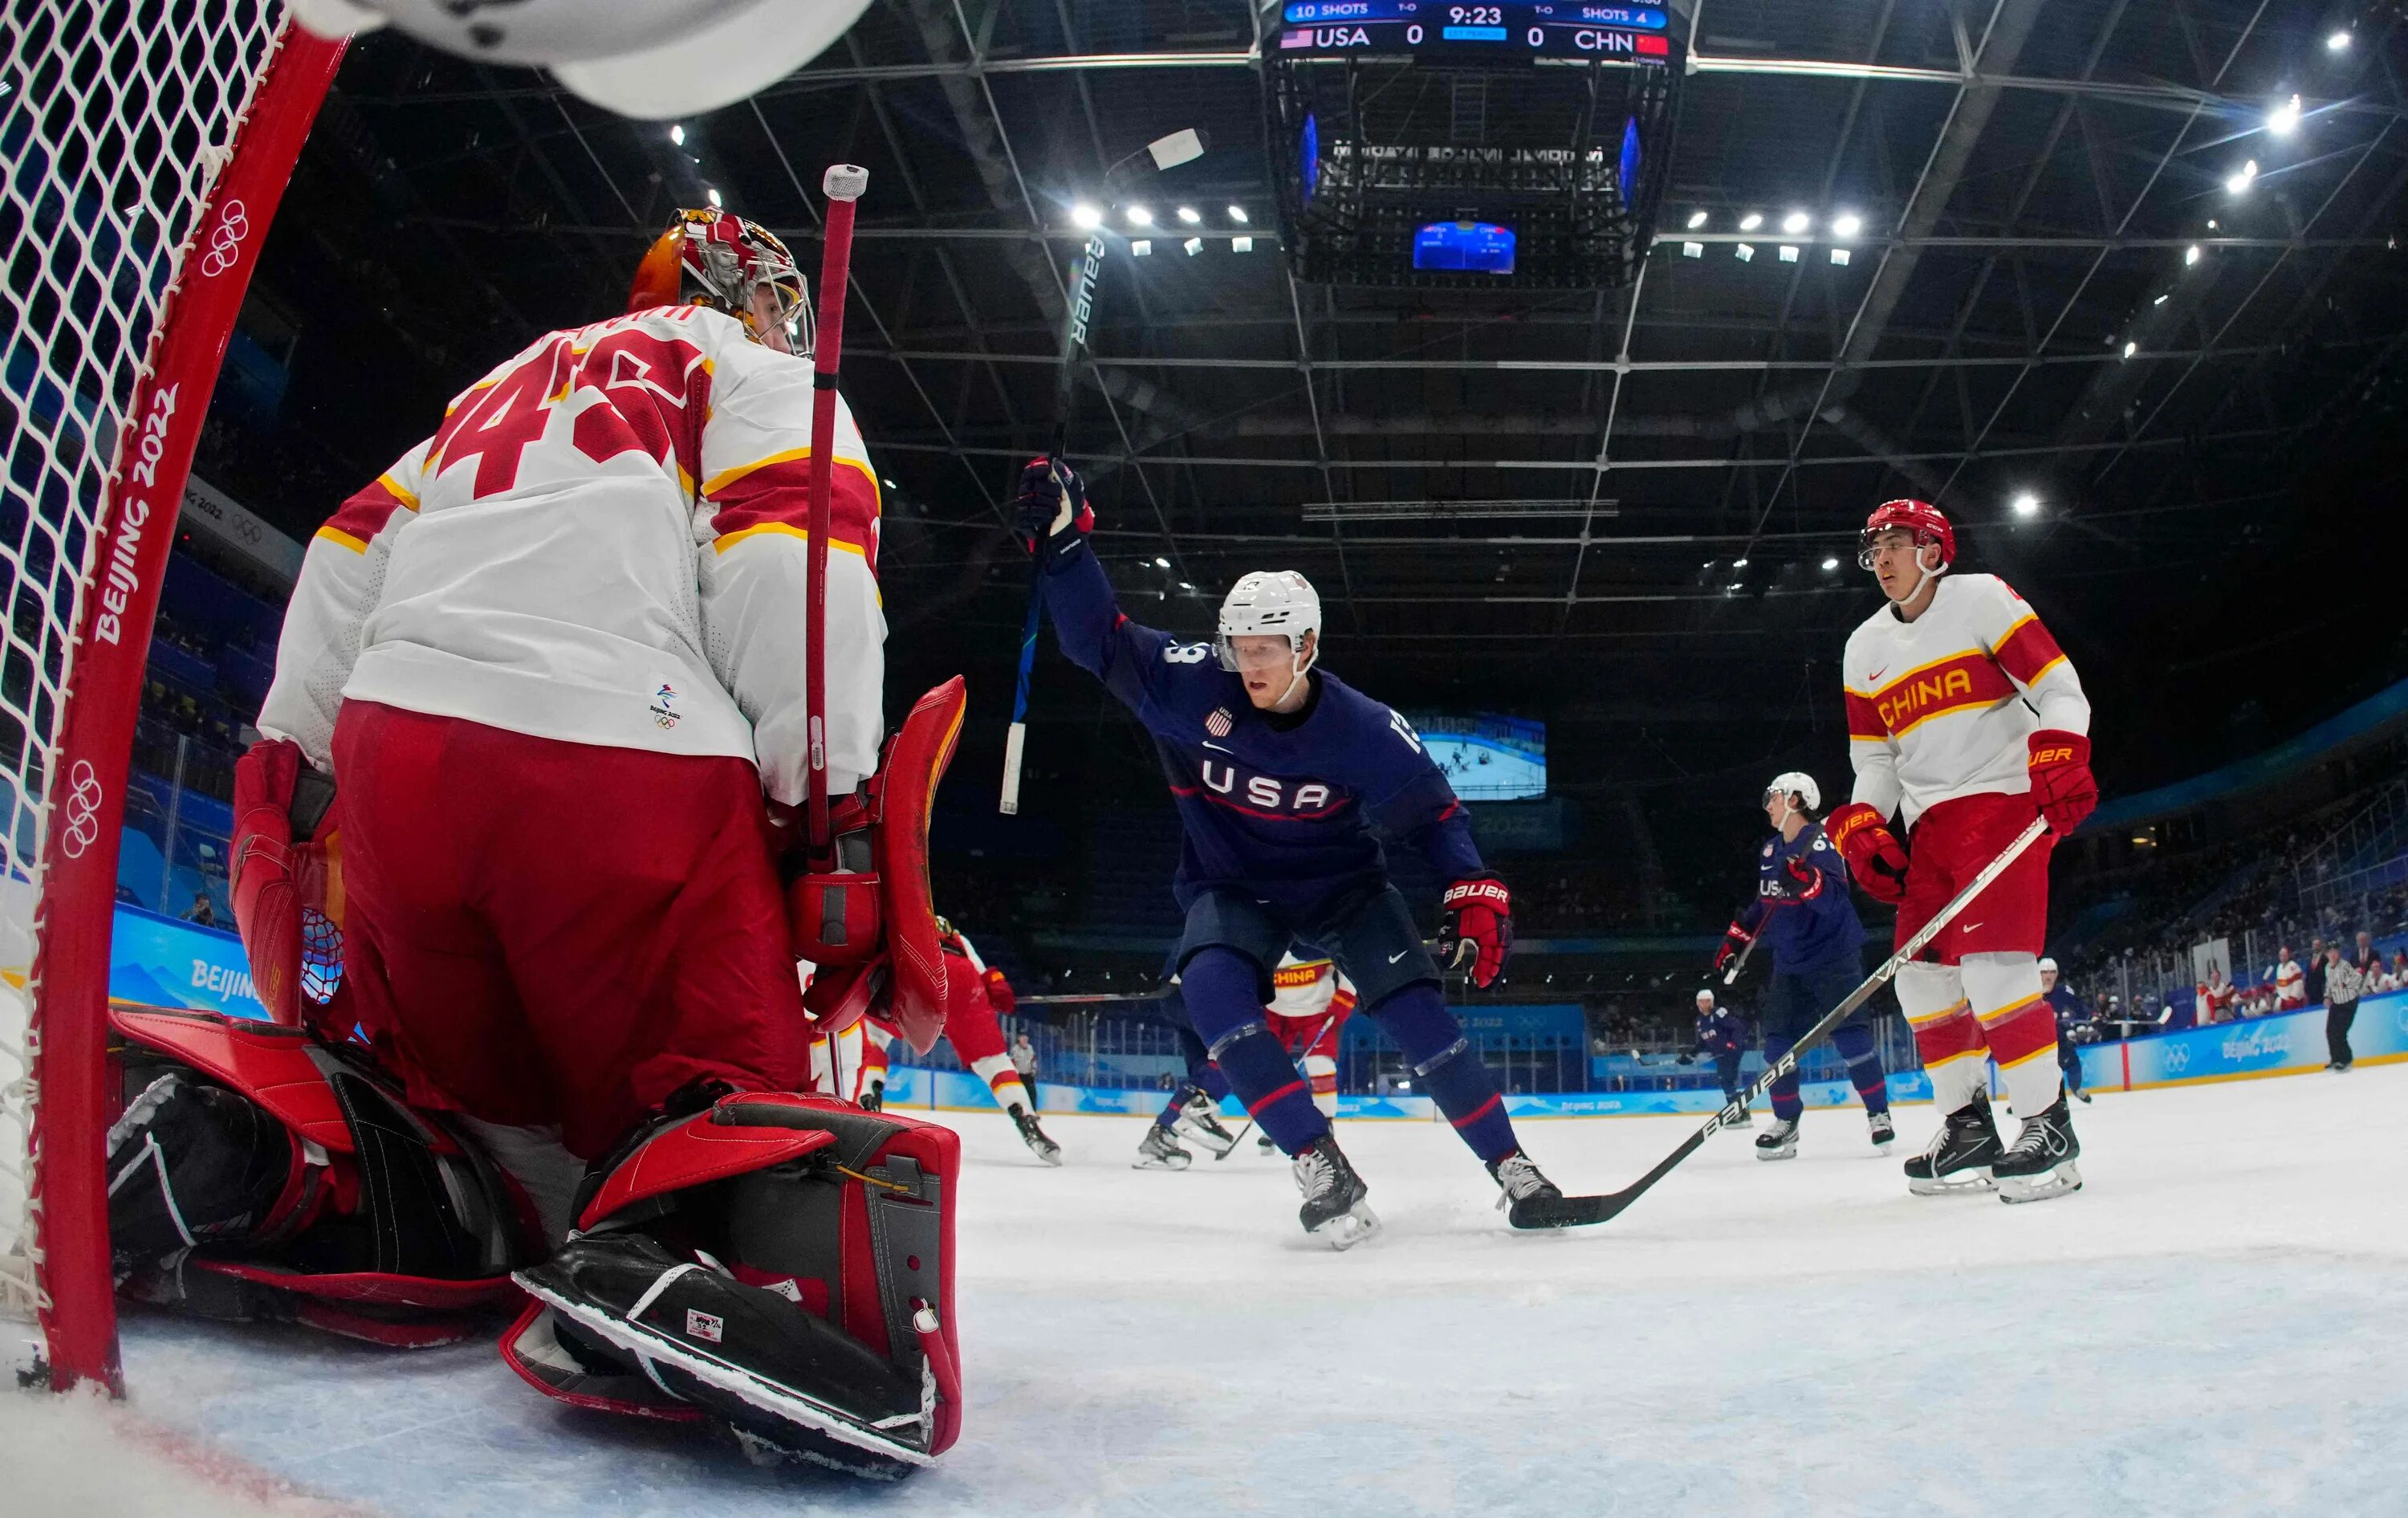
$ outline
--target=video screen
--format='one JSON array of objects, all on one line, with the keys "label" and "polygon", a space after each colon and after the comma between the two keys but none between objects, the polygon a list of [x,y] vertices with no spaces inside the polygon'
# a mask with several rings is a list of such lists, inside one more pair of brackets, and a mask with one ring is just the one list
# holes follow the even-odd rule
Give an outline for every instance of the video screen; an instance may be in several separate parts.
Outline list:
[{"label": "video screen", "polygon": [[1495,714],[1423,714],[1412,718],[1426,752],[1444,772],[1458,796],[1468,801],[1499,801],[1540,798],[1546,795],[1545,727],[1543,722]]}]

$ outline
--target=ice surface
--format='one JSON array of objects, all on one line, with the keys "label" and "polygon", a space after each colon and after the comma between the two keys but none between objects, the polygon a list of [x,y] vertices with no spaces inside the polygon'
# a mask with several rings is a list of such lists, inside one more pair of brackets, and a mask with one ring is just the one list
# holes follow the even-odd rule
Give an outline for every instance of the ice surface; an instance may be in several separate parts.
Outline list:
[{"label": "ice surface", "polygon": [[[1068,1167],[1039,1167],[998,1115],[966,1114],[960,1282],[968,1434],[939,1468],[892,1488],[748,1467],[717,1445],[558,1409],[519,1384],[482,1343],[416,1355],[378,1354],[293,1332],[221,1328],[137,1315],[125,1327],[131,1405],[71,1410],[0,1395],[0,1508],[11,1512],[208,1514],[287,1487],[350,1509],[398,1515],[1271,1514],[2408,1512],[2408,1067],[2101,1096],[2076,1112],[2089,1187],[2072,1198],[2012,1209],[1988,1196],[1908,1197],[1897,1164],[1931,1131],[1928,1108],[1904,1110],[1899,1151],[1875,1157],[1856,1110],[1809,1112],[1798,1160],[1760,1164],[1744,1136],[1721,1136],[1617,1223],[1569,1237],[1511,1236],[1491,1210],[1491,1185],[1442,1125],[1361,1123],[1340,1130],[1388,1227],[1346,1255],[1303,1239],[1285,1167],[1251,1151],[1176,1175],[1126,1168],[1141,1126],[1129,1119],[1051,1117]],[[1689,1130],[1689,1119],[1533,1122],[1525,1139],[1556,1181],[1582,1191],[1624,1183]],[[153,1476],[163,1451],[206,1474]]]}]

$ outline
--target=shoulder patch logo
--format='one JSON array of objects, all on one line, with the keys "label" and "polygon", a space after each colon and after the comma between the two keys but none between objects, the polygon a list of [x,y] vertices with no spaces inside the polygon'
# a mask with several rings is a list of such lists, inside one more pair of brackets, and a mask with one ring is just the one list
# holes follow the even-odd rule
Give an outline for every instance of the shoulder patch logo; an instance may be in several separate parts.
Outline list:
[{"label": "shoulder patch logo", "polygon": [[1204,724],[1207,731],[1215,738],[1226,738],[1232,730],[1234,718],[1226,708],[1216,708],[1207,718]]},{"label": "shoulder patch logo", "polygon": [[653,704],[648,707],[657,726],[665,730],[672,728],[681,721],[682,714],[673,709],[678,694],[671,685],[665,682],[655,694]]}]

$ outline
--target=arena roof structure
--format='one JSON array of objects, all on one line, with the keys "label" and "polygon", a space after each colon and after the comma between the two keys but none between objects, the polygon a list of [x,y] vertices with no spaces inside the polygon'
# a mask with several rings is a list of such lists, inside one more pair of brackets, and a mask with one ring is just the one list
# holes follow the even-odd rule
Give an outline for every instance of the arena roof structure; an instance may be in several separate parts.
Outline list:
[{"label": "arena roof structure", "polygon": [[[1326,594],[1332,661],[1395,700],[1536,714],[1587,739],[1557,765],[1566,787],[1692,786],[1839,756],[1838,652],[1873,594],[1855,567],[1856,532],[1872,503],[1899,494],[1936,500],[1963,525],[1967,566],[2006,573],[2053,623],[2101,705],[2100,764],[2112,792],[2205,767],[2234,708],[2233,751],[2331,712],[2399,674],[2401,619],[2340,588],[2398,478],[2408,122],[2396,7],[2192,0],[1696,0],[1668,16],[1685,52],[1654,246],[1627,284],[1598,289],[1377,288],[1300,281],[1282,251],[1278,180],[1296,145],[1273,138],[1264,92],[1282,12],[1243,0],[882,0],[836,49],[747,103],[677,124],[610,118],[533,74],[472,66],[386,35],[354,46],[275,236],[264,289],[345,339],[294,359],[308,403],[290,420],[366,475],[424,430],[441,398],[538,331],[617,308],[634,259],[675,206],[716,199],[776,228],[814,263],[821,166],[866,165],[844,386],[890,482],[884,581],[900,680],[970,668],[979,727],[998,726],[1026,578],[1001,528],[1015,465],[1046,443],[1067,277],[1105,167],[1168,130],[1203,128],[1213,150],[1150,192],[1151,228],[1117,217],[1070,437],[1104,521],[1098,544],[1134,614],[1200,635],[1226,583],[1250,567],[1301,568]],[[1407,76],[1474,146],[1550,62]],[[1046,677],[1036,721],[1093,720],[1093,684]],[[332,502],[280,503],[305,520]]]}]

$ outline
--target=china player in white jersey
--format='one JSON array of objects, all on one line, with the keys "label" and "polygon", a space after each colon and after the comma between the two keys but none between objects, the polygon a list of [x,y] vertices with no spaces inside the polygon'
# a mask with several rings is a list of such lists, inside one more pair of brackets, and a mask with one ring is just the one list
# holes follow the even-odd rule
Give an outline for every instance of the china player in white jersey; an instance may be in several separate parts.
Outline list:
[{"label": "china player in white jersey", "polygon": [[[1266,1025],[1300,1065],[1311,1088],[1312,1103],[1328,1120],[1336,1118],[1338,1053],[1344,1024],[1356,1007],[1355,988],[1328,957],[1301,958],[1291,948],[1272,972],[1273,999],[1266,1006]],[[1258,1147],[1267,1153],[1277,1147],[1267,1134],[1258,1138]]]},{"label": "china player in white jersey", "polygon": [[[1898,907],[1897,941],[1905,942],[2040,814],[2052,829],[1969,906],[1895,981],[1944,1121],[1927,1153],[1906,1163],[1909,1188],[1918,1194],[1994,1187],[2006,1201],[2037,1200],[2079,1189],[2078,1153],[2057,1066],[2055,1016],[2042,997],[2038,958],[2046,929],[2048,844],[2074,829],[2098,803],[2088,762],[2090,709],[2073,667],[2028,605],[1995,575],[1947,575],[1956,556],[1954,528],[1933,506],[1893,500],[1873,510],[1863,532],[1860,563],[1876,577],[1888,602],[1849,637],[1842,665],[1855,782],[1853,802],[1831,816],[1826,831],[1866,892]],[[2002,1148],[1985,1096],[1986,1059],[1996,1060],[2021,1131]],[[1888,824],[1893,817],[1907,833],[1911,853]]]}]

